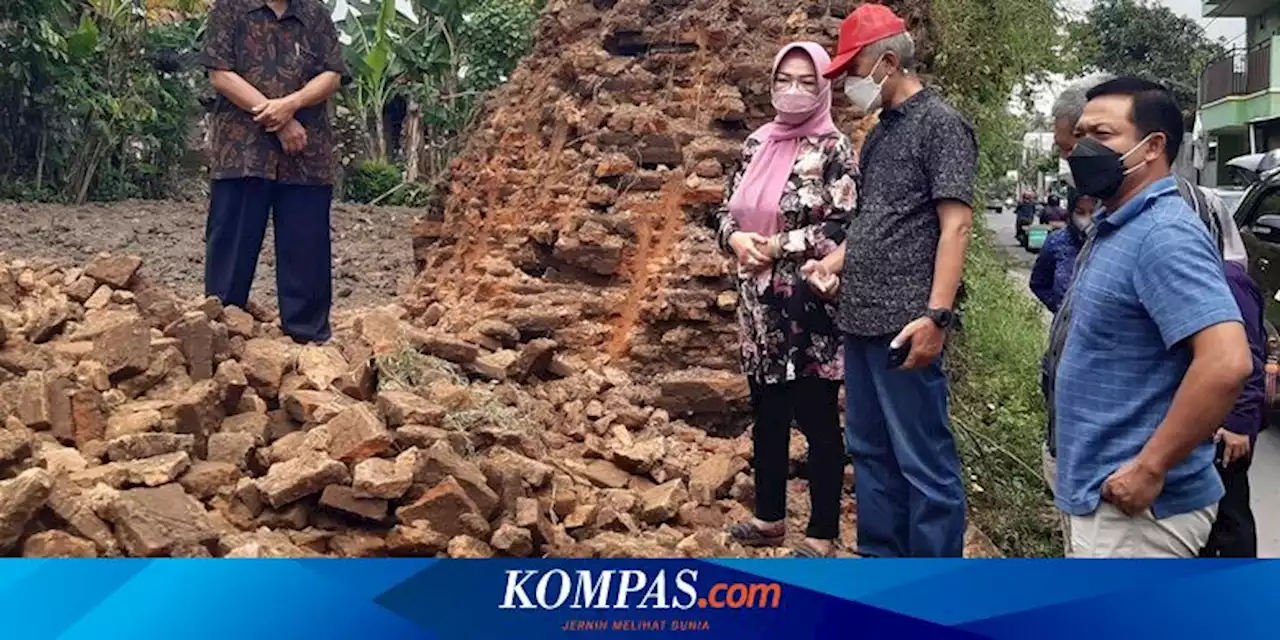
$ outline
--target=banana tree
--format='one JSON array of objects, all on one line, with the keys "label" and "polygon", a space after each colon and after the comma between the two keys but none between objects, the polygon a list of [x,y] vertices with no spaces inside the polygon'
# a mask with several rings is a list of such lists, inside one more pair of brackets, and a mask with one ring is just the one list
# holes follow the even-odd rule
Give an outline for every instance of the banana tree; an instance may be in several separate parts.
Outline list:
[{"label": "banana tree", "polygon": [[[426,174],[433,179],[442,174],[461,139],[461,134],[473,123],[483,93],[502,83],[532,42],[532,26],[541,5],[541,0],[415,0],[416,6],[428,24],[429,35],[405,48],[401,55],[407,61],[412,82],[408,94],[410,119],[405,128],[405,149],[419,150],[426,160]],[[407,156],[407,173],[415,177],[419,152]]]},{"label": "banana tree", "polygon": [[427,149],[428,175],[434,177],[444,168],[460,134],[474,117],[479,95],[501,82],[531,41],[531,27],[542,0],[330,0],[334,20],[340,25],[355,81],[345,94],[347,105],[361,118],[369,159],[385,162],[389,157],[385,109],[392,100],[403,97],[407,108],[403,138],[407,181],[417,180],[422,149]]},{"label": "banana tree", "polygon": [[385,116],[386,106],[396,95],[400,78],[405,69],[399,53],[402,41],[413,38],[420,30],[416,14],[407,0],[335,0],[333,18],[337,22],[348,45],[346,49],[346,59],[353,75],[353,82],[345,92],[348,106],[357,114],[365,134],[366,150],[371,159],[385,163],[388,156]]},{"label": "banana tree", "polygon": [[435,136],[430,123],[431,116],[438,112],[443,97],[453,106],[457,92],[462,57],[458,45],[457,31],[466,10],[475,0],[416,0],[415,6],[424,17],[424,30],[416,37],[402,44],[397,53],[406,61],[408,69],[405,91],[406,104],[406,118],[402,142],[405,153],[405,177],[407,181],[417,181],[422,172],[422,159],[425,150],[427,157],[427,174],[434,178],[442,165],[438,153],[433,153]]}]

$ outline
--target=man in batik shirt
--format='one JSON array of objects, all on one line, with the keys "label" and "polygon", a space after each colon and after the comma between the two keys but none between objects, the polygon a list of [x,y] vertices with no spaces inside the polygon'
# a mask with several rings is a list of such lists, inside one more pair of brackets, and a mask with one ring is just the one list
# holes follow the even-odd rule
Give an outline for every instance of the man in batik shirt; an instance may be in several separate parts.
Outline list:
[{"label": "man in batik shirt", "polygon": [[334,168],[334,135],[326,104],[346,76],[337,30],[320,0],[218,0],[209,17],[203,60],[219,98],[213,116],[211,155],[212,187],[206,233],[205,291],[228,305],[246,306],[269,215],[274,221],[278,299],[283,331],[297,342],[325,342],[330,336],[329,316],[332,298],[331,257],[329,226]]}]

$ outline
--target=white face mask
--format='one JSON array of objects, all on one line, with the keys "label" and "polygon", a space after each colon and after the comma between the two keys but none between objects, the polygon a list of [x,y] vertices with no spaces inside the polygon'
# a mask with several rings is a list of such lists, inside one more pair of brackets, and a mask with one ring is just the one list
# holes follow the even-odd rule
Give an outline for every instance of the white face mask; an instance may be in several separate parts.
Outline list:
[{"label": "white face mask", "polygon": [[[1131,155],[1140,148],[1144,146],[1151,138],[1153,134],[1148,134],[1148,136],[1144,137],[1137,145],[1121,156],[1120,161],[1123,168],[1123,162]],[[1123,174],[1126,177],[1139,170],[1149,162],[1145,158],[1141,162],[1125,170]]]},{"label": "white face mask", "polygon": [[876,62],[868,76],[864,77],[852,76],[847,79],[845,85],[846,94],[853,104],[865,113],[870,113],[880,108],[882,101],[882,87],[887,77],[877,82],[873,79],[875,72],[883,58]]}]

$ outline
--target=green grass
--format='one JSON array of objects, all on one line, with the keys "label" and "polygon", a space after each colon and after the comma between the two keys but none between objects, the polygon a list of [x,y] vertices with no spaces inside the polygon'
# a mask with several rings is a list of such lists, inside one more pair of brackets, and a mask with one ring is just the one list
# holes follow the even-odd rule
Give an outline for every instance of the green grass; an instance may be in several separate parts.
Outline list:
[{"label": "green grass", "polygon": [[1038,366],[1047,346],[1047,331],[1040,308],[1008,274],[1006,259],[984,231],[976,231],[970,248],[965,273],[966,291],[961,330],[956,333],[948,361],[952,380],[952,421],[963,460],[973,520],[1006,555],[1017,557],[1061,556],[1062,544],[1050,492],[1041,475],[1041,453],[1046,419]]}]

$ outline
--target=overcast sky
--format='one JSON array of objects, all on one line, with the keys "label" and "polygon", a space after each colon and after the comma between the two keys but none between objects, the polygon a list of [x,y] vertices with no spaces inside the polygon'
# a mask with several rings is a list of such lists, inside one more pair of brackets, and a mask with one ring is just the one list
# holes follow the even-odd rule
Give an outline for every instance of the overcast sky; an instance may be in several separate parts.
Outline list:
[{"label": "overcast sky", "polygon": [[[1241,18],[1223,18],[1215,19],[1202,17],[1203,0],[1155,0],[1156,3],[1168,7],[1177,13],[1197,20],[1211,38],[1221,38],[1231,42],[1231,46],[1242,46],[1244,40],[1245,20]],[[1047,113],[1057,92],[1067,82],[1059,78],[1048,87],[1042,88],[1035,103],[1039,111]],[[1062,0],[1069,14],[1075,18],[1082,18],[1094,0]],[[1021,105],[1016,101],[1013,107],[1016,112],[1021,112]]]}]

